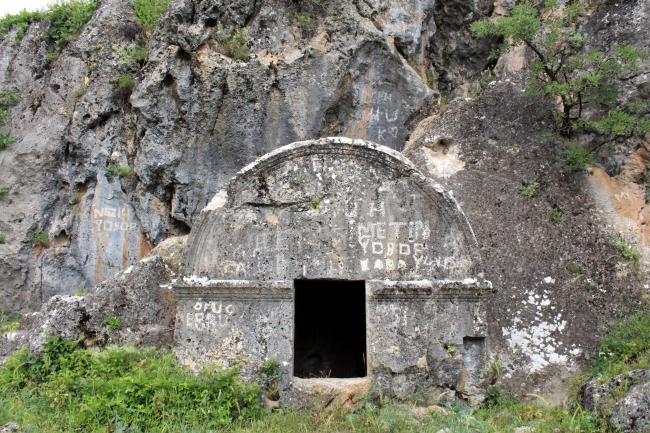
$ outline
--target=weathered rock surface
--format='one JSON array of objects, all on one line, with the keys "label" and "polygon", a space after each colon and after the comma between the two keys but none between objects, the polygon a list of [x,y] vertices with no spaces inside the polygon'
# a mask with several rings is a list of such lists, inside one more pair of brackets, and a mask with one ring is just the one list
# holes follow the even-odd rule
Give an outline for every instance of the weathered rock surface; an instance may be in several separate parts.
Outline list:
[{"label": "weathered rock surface", "polygon": [[594,381],[585,384],[582,394],[582,403],[584,408],[589,411],[596,411],[608,416],[610,426],[614,429],[625,433],[632,432],[650,432],[650,369],[638,369],[615,377],[602,384]]},{"label": "weathered rock surface", "polygon": [[[236,171],[264,153],[294,141],[332,135],[367,138],[399,150],[417,122],[438,104],[437,75],[447,73],[451,84],[461,69],[464,75],[478,74],[486,63],[487,45],[471,43],[465,24],[491,12],[490,2],[455,1],[442,10],[432,2],[330,0],[323,2],[266,1],[173,0],[156,28],[132,97],[117,88],[119,47],[147,41],[133,17],[133,6],[129,0],[100,0],[95,14],[77,40],[70,43],[55,60],[48,56],[49,48],[41,36],[49,24],[34,23],[15,47],[12,33],[0,47],[0,89],[13,89],[24,98],[12,111],[9,128],[17,139],[12,148],[2,153],[0,183],[11,187],[0,208],[0,230],[8,240],[0,246],[0,270],[3,280],[2,309],[14,311],[34,310],[55,294],[71,294],[77,287],[89,287],[123,270],[147,254],[152,247],[169,236],[187,234],[200,210]],[[250,34],[251,60],[236,62],[214,50],[218,22],[227,28],[246,26]],[[52,248],[33,248],[31,238],[42,230],[53,240]],[[105,172],[110,164],[133,167],[135,174],[123,178]],[[296,14],[311,17],[308,24],[298,22]]]},{"label": "weathered rock surface", "polygon": [[92,293],[85,296],[55,295],[44,305],[41,312],[22,314],[20,328],[13,332],[6,333],[0,337],[0,358],[4,358],[27,343],[31,351],[36,354],[42,350],[42,344],[49,335],[59,335],[63,338],[70,339],[84,338],[84,345],[131,344],[164,348],[173,343],[173,332],[176,303],[175,294],[167,287],[173,275],[163,258],[156,256],[141,260],[123,273],[113,277],[93,289]]},{"label": "weathered rock surface", "polygon": [[[561,393],[554,395],[569,372],[581,365],[596,348],[600,337],[606,329],[603,325],[620,316],[615,305],[626,305],[632,311],[640,308],[642,288],[630,279],[628,266],[612,244],[611,238],[618,235],[609,227],[610,221],[589,193],[588,175],[567,173],[562,167],[565,149],[560,143],[541,141],[538,136],[553,125],[551,114],[552,100],[526,98],[522,92],[526,80],[522,73],[512,73],[489,85],[479,100],[456,100],[440,115],[424,121],[414,133],[404,152],[422,171],[451,190],[466,214],[476,235],[488,279],[494,283],[498,291],[487,305],[490,351],[501,356],[502,385],[511,389],[544,394],[561,401]],[[533,179],[539,183],[539,196],[530,198],[521,193],[522,183]],[[552,218],[554,210],[562,213],[561,223],[555,223]],[[572,263],[578,266],[580,272],[573,274],[566,268]],[[508,101],[508,110],[503,110],[503,101]]]}]

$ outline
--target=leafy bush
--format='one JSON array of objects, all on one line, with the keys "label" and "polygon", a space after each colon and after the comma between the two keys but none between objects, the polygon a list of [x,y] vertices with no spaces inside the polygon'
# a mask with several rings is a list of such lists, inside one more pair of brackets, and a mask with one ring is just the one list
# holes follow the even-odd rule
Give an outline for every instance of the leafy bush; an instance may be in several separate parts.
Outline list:
[{"label": "leafy bush", "polygon": [[60,51],[67,42],[76,37],[83,27],[91,18],[96,8],[96,4],[94,0],[69,0],[67,1],[58,1],[49,5],[46,11],[41,11],[29,12],[25,10],[13,15],[6,15],[0,19],[0,38],[6,39],[11,30],[16,28],[17,32],[13,44],[18,44],[33,21],[46,20],[50,22],[50,26],[42,36],[55,44],[56,51]]},{"label": "leafy bush", "polygon": [[641,119],[634,110],[639,104],[634,104],[626,110],[611,110],[607,116],[599,121],[588,121],[582,117],[585,106],[604,107],[617,101],[617,95],[613,85],[614,81],[638,70],[638,61],[648,56],[630,46],[621,47],[614,45],[609,53],[592,50],[586,55],[582,52],[584,36],[577,30],[577,18],[585,14],[584,5],[579,1],[560,6],[558,0],[545,0],[545,9],[541,15],[532,3],[523,3],[515,5],[510,16],[499,18],[495,21],[484,19],[471,24],[470,29],[476,37],[498,36],[502,42],[490,53],[493,59],[523,43],[530,48],[535,58],[530,65],[530,80],[526,90],[529,95],[552,95],[560,100],[561,108],[556,114],[561,133],[569,137],[577,127],[591,126],[603,133],[615,135],[634,133],[644,133],[650,130],[650,121]]},{"label": "leafy bush", "polygon": [[[46,341],[42,355],[30,354],[26,347],[13,355],[0,368],[0,393],[3,397],[3,403],[0,407],[0,422],[9,419],[23,425],[35,422],[40,431],[176,431],[216,429],[230,424],[234,419],[254,417],[258,412],[259,385],[242,385],[237,368],[222,371],[206,368],[196,374],[186,367],[176,365],[172,354],[152,349],[136,349],[131,347],[111,348],[98,352],[79,349],[79,341],[66,341],[57,336]],[[176,428],[169,428],[172,422]]]},{"label": "leafy bush", "polygon": [[135,17],[148,34],[149,33],[153,32],[156,23],[158,19],[165,11],[169,3],[169,0],[134,0]]},{"label": "leafy bush", "polygon": [[132,168],[128,166],[126,166],[115,164],[111,164],[106,170],[108,173],[121,177],[129,176],[133,174],[134,172]]},{"label": "leafy bush", "polygon": [[78,36],[85,25],[92,17],[97,6],[94,0],[70,0],[50,4],[44,18],[50,21],[50,26],[43,36],[54,43],[57,51],[61,51],[67,42]]},{"label": "leafy bush", "polygon": [[44,231],[40,231],[35,234],[32,238],[32,244],[35,246],[39,246],[44,248],[48,248],[50,245],[50,238],[48,233]]},{"label": "leafy bush", "polygon": [[540,186],[537,180],[535,179],[531,179],[533,180],[523,182],[524,187],[523,185],[520,189],[521,194],[531,198],[538,195],[539,193],[539,186]]},{"label": "leafy bush", "polygon": [[564,168],[570,172],[587,172],[587,166],[595,164],[594,158],[592,154],[589,150],[582,147],[577,144],[570,144],[566,154]]},{"label": "leafy bush", "polygon": [[249,38],[248,31],[246,28],[238,28],[233,31],[224,29],[224,28],[220,22],[218,25],[218,33],[216,37],[217,45],[215,49],[219,52],[235,60],[240,60],[247,61],[250,57],[250,53],[247,46]]},{"label": "leafy bush", "polygon": [[13,28],[17,29],[16,35],[13,42],[13,45],[17,45],[20,41],[31,24],[32,22],[41,20],[45,17],[45,13],[38,11],[31,12],[23,10],[16,14],[8,14],[1,18],[0,19],[0,37],[3,41],[7,38],[9,33]]}]

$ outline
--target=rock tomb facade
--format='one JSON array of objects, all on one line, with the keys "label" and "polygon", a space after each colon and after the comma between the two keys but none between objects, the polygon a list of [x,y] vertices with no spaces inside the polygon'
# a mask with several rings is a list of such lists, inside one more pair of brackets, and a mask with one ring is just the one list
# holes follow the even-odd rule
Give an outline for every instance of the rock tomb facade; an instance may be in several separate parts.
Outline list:
[{"label": "rock tomb facade", "polygon": [[239,364],[244,377],[253,380],[265,360],[276,359],[283,376],[273,397],[288,405],[304,404],[317,394],[329,402],[336,397],[348,398],[372,388],[386,395],[404,395],[423,387],[475,401],[484,395],[482,380],[486,349],[486,322],[481,300],[491,284],[484,280],[477,245],[469,223],[451,194],[421,174],[403,155],[389,148],[363,140],[327,138],[290,144],[265,155],[239,172],[210,202],[191,231],[182,260],[181,275],[173,285],[178,298],[175,335],[177,354],[187,365],[216,364],[226,368]]}]

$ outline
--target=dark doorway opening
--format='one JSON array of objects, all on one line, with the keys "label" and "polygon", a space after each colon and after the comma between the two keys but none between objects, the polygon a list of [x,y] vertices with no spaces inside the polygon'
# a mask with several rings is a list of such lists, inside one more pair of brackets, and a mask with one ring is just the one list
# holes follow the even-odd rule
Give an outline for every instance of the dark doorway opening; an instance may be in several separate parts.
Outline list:
[{"label": "dark doorway opening", "polygon": [[316,378],[321,377],[340,378],[366,377],[366,320],[365,281],[295,280],[294,347],[294,376],[302,378]]}]

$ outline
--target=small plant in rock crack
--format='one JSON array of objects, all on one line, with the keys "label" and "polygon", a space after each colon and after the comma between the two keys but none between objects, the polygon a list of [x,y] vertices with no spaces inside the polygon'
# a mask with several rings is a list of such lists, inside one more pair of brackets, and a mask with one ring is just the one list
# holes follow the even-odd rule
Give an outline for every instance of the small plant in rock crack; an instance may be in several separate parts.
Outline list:
[{"label": "small plant in rock crack", "polygon": [[288,17],[294,18],[301,28],[305,28],[310,25],[312,20],[311,16],[307,13],[301,13],[297,11],[292,11],[287,14]]},{"label": "small plant in rock crack", "polygon": [[275,400],[279,397],[278,388],[278,381],[282,378],[283,374],[280,368],[279,362],[275,359],[267,359],[260,367],[257,372],[263,380],[263,388],[269,399]]},{"label": "small plant in rock crack", "polygon": [[499,354],[498,353],[494,355],[492,361],[481,371],[489,378],[490,384],[494,385],[493,384],[497,381],[501,374],[502,363],[500,360]]},{"label": "small plant in rock crack", "polygon": [[302,180],[296,178],[292,180],[294,185],[299,186],[303,183]]},{"label": "small plant in rock crack", "polygon": [[86,287],[82,285],[78,285],[73,292],[73,295],[76,296],[85,296],[89,293],[89,289]]},{"label": "small plant in rock crack", "polygon": [[8,187],[1,187],[0,190],[0,198],[6,195],[10,190],[10,188]]},{"label": "small plant in rock crack", "polygon": [[558,224],[562,223],[563,215],[563,214],[562,210],[555,208],[557,209],[553,209],[552,214],[552,221],[557,224]]},{"label": "small plant in rock crack", "polygon": [[0,244],[5,244],[6,242],[6,238],[4,234],[0,234]]},{"label": "small plant in rock crack", "polygon": [[[11,89],[0,96],[0,130],[5,128],[7,120],[11,117],[11,112],[10,108],[18,103],[23,98]],[[0,134],[0,150],[4,150],[11,146],[15,140],[11,133],[6,133],[4,134]]]},{"label": "small plant in rock crack", "polygon": [[110,328],[114,330],[119,330],[124,322],[124,321],[125,320],[118,316],[108,316],[110,317],[106,317],[102,323],[106,325]]},{"label": "small plant in rock crack", "polygon": [[311,208],[315,210],[319,209],[320,205],[320,201],[318,200],[312,200],[310,203]]},{"label": "small plant in rock crack", "polygon": [[220,22],[217,27],[218,31],[216,38],[217,45],[211,45],[216,51],[236,61],[239,60],[246,61],[250,59],[250,52],[248,47],[249,37],[248,30],[244,27],[233,30],[225,29]]},{"label": "small plant in rock crack", "polygon": [[35,234],[32,238],[32,245],[37,246],[39,246],[43,248],[48,248],[50,245],[50,238],[48,233],[44,231],[40,231]]},{"label": "small plant in rock crack", "polygon": [[533,179],[529,181],[523,181],[523,185],[520,189],[521,194],[531,198],[537,196],[539,193],[539,186],[540,186],[537,180]]},{"label": "small plant in rock crack", "polygon": [[153,32],[158,19],[165,11],[169,3],[169,0],[135,0],[134,3],[135,17],[149,35]]},{"label": "small plant in rock crack", "polygon": [[134,170],[130,167],[125,165],[113,164],[106,168],[106,171],[111,174],[121,177],[131,176],[134,172]]},{"label": "small plant in rock crack", "polygon": [[635,279],[640,281],[642,277],[640,270],[640,259],[642,255],[639,251],[629,246],[623,239],[614,240],[614,244],[624,258],[628,260],[628,265],[631,271],[631,274]]},{"label": "small plant in rock crack", "polygon": [[147,48],[134,42],[128,45],[114,44],[113,48],[117,54],[118,58],[118,67],[123,71],[131,71],[136,72],[141,69],[147,56]]},{"label": "small plant in rock crack", "polygon": [[569,263],[567,266],[568,273],[569,272],[573,274],[576,274],[580,272],[580,266],[575,263]]}]

